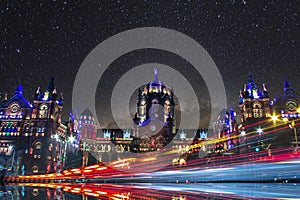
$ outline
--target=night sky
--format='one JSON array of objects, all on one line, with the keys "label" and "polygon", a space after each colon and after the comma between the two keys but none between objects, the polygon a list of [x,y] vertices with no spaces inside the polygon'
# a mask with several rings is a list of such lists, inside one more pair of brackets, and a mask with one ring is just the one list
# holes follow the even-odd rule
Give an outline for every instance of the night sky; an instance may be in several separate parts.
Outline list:
[{"label": "night sky", "polygon": [[[38,85],[46,88],[51,76],[55,76],[55,82],[58,92],[64,92],[64,119],[71,110],[72,90],[76,74],[81,64],[90,51],[107,38],[126,30],[142,27],[163,27],[181,32],[191,37],[204,47],[213,59],[222,74],[228,99],[228,105],[233,105],[237,110],[239,91],[247,80],[248,72],[252,72],[254,80],[258,85],[266,82],[271,98],[275,98],[283,90],[283,81],[288,77],[297,93],[300,94],[299,41],[300,32],[299,25],[299,14],[300,2],[295,0],[269,1],[228,0],[224,1],[136,1],[100,1],[95,0],[85,1],[24,1],[0,0],[0,7],[0,91],[3,95],[6,91],[10,97],[19,82],[24,86],[24,96],[31,100]],[[98,117],[102,118],[106,123],[110,123],[110,111],[107,107],[114,84],[118,78],[128,70],[135,66],[150,62],[162,63],[175,68],[187,77],[197,92],[199,99],[206,94],[204,86],[199,87],[202,80],[199,75],[195,76],[189,63],[177,56],[166,52],[151,49],[132,52],[117,59],[107,71],[99,83],[96,97]]]}]

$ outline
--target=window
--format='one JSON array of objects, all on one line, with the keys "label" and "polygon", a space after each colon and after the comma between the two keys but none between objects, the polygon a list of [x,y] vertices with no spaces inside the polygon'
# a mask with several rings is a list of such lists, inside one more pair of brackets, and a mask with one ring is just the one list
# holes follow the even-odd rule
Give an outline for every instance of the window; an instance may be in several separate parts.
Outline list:
[{"label": "window", "polygon": [[39,167],[37,166],[33,166],[32,169],[33,174],[34,173],[38,173],[39,171]]},{"label": "window", "polygon": [[33,147],[33,156],[36,160],[37,157],[38,159],[41,158],[42,150],[42,143],[39,141],[35,143]]},{"label": "window", "polygon": [[260,103],[256,102],[254,103],[253,104],[253,114],[254,118],[261,118],[262,116],[262,105]]}]

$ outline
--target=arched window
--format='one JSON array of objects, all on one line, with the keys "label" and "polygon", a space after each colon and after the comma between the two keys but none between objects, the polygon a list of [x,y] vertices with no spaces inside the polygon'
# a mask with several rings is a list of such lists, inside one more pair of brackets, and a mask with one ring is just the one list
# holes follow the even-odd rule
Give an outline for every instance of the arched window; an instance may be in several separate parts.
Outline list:
[{"label": "arched window", "polygon": [[168,100],[166,100],[164,105],[164,109],[165,115],[168,115],[170,111],[170,101]]},{"label": "arched window", "polygon": [[35,166],[32,167],[32,172],[34,173],[38,173],[39,171],[39,167],[35,165]]},{"label": "arched window", "polygon": [[41,158],[42,150],[42,143],[40,141],[36,142],[33,146],[33,157],[36,159],[40,159]]},{"label": "arched window", "polygon": [[256,102],[254,103],[253,104],[253,114],[254,118],[261,118],[262,116],[262,105],[260,103]]}]

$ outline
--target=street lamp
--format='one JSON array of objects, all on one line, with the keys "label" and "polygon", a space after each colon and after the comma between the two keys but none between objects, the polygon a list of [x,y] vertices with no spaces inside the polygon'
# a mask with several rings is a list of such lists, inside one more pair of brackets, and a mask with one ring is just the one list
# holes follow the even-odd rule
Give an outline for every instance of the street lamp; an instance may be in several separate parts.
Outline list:
[{"label": "street lamp", "polygon": [[295,123],[294,118],[291,123],[289,125],[290,128],[293,129],[294,134],[295,138],[295,144],[296,142],[295,150],[297,153],[298,146],[298,142],[297,131],[295,125]]}]

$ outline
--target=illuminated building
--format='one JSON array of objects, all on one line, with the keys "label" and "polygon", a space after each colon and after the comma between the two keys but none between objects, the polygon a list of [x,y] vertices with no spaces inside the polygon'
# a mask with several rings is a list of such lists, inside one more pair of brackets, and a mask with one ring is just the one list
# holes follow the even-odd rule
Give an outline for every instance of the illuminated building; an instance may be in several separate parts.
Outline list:
[{"label": "illuminated building", "polygon": [[135,138],[133,142],[137,143],[133,147],[132,151],[150,151],[157,150],[165,146],[169,141],[173,139],[175,132],[176,134],[175,119],[174,108],[175,104],[173,91],[163,84],[158,78],[158,72],[156,68],[154,70],[154,77],[153,81],[149,82],[144,88],[140,88],[139,91],[137,106],[137,112],[134,119],[135,126],[134,135]]},{"label": "illuminated building", "polygon": [[23,95],[23,89],[21,85],[16,88],[14,96],[10,98],[5,97],[0,106],[0,153],[1,151],[0,164],[1,168],[7,168],[9,173],[18,174],[42,173],[59,171],[62,167],[62,159],[60,155],[63,153],[63,148],[62,141],[64,140],[67,127],[61,122],[62,104],[63,102],[62,95],[58,96],[52,77],[46,90],[42,91],[38,88],[34,96],[33,104],[28,101]]},{"label": "illuminated building", "polygon": [[279,95],[271,102],[272,108],[272,117],[273,123],[282,123],[286,125],[288,124],[290,128],[291,129],[286,131],[282,134],[278,135],[274,142],[276,145],[280,147],[285,146],[290,146],[292,145],[298,147],[299,137],[299,132],[296,125],[296,121],[299,120],[300,116],[300,96],[295,92],[291,86],[291,84],[287,79],[284,83],[284,88],[283,93]]},{"label": "illuminated building", "polygon": [[300,96],[295,93],[295,92],[291,86],[290,82],[287,79],[284,83],[284,89],[283,93],[279,95],[271,102],[272,106],[272,114],[275,115],[280,118],[299,118],[300,116]]},{"label": "illuminated building", "polygon": [[254,81],[253,80],[251,72],[250,74],[249,72],[248,83],[244,85],[244,89],[240,91],[239,104],[240,111],[241,113],[241,121],[243,124],[252,123],[265,119],[271,116],[270,111],[270,104],[269,95],[267,90],[265,84],[262,85],[262,90],[256,87],[256,85]]},{"label": "illuminated building", "polygon": [[[188,151],[189,144],[194,140],[197,130],[181,130],[179,134],[176,135],[175,119],[174,108],[175,104],[174,102],[173,91],[163,84],[158,78],[158,73],[156,68],[155,71],[153,81],[149,82],[145,87],[139,89],[137,104],[137,111],[133,120],[136,128],[132,129],[120,130],[116,123],[111,123],[107,129],[98,129],[93,115],[89,110],[85,110],[80,116],[78,120],[78,130],[81,139],[82,161],[82,165],[88,165],[97,162],[104,162],[118,159],[128,152],[140,152],[155,151],[162,148],[174,138],[174,143],[172,148],[178,150],[178,153]],[[90,161],[93,156],[97,160]],[[206,137],[206,135],[202,134],[200,137]]]},{"label": "illuminated building", "polygon": [[218,116],[217,120],[213,123],[213,127],[215,135],[216,138],[220,138],[236,130],[236,125],[237,127],[236,120],[236,113],[231,107],[229,112],[224,109],[222,110]]},{"label": "illuminated building", "polygon": [[233,149],[237,146],[239,145],[239,141],[236,139],[230,139],[230,136],[232,136],[236,134],[237,123],[235,117],[236,119],[236,113],[231,106],[230,111],[226,111],[225,109],[222,110],[218,116],[217,120],[213,124],[214,134],[215,138],[222,138],[227,136],[228,140],[215,144],[215,149],[216,153],[221,153],[228,150]]},{"label": "illuminated building", "polygon": [[[238,151],[243,152],[248,152],[260,149],[267,148],[272,139],[272,137],[267,138],[263,133],[264,128],[270,126],[269,121],[271,117],[271,107],[270,103],[269,94],[265,84],[262,84],[262,88],[260,90],[256,85],[250,72],[248,78],[248,83],[244,85],[243,90],[240,90],[239,99],[240,117],[241,121],[239,133],[242,136],[238,139],[240,144]],[[243,137],[250,133],[254,133],[251,138]],[[255,126],[252,124],[258,124],[256,123],[260,124]],[[265,124],[261,122],[265,120]],[[246,144],[251,143],[251,146]]]},{"label": "illuminated building", "polygon": [[[261,90],[257,87],[251,75],[249,72],[248,82],[240,92],[239,97],[239,103],[241,124],[237,124],[235,118],[236,114],[231,108],[229,112],[223,110],[219,115],[217,121],[213,125],[215,138],[220,138],[222,142],[217,142],[214,148],[216,153],[221,154],[226,152],[235,153],[244,153],[256,151],[267,150],[280,147],[285,147],[298,146],[298,141],[299,135],[295,124],[295,120],[300,117],[300,110],[299,108],[300,98],[293,90],[288,80],[284,81],[284,90],[283,94],[278,95],[274,100],[270,102],[268,92],[264,83]],[[289,124],[290,129],[283,128]]]}]

